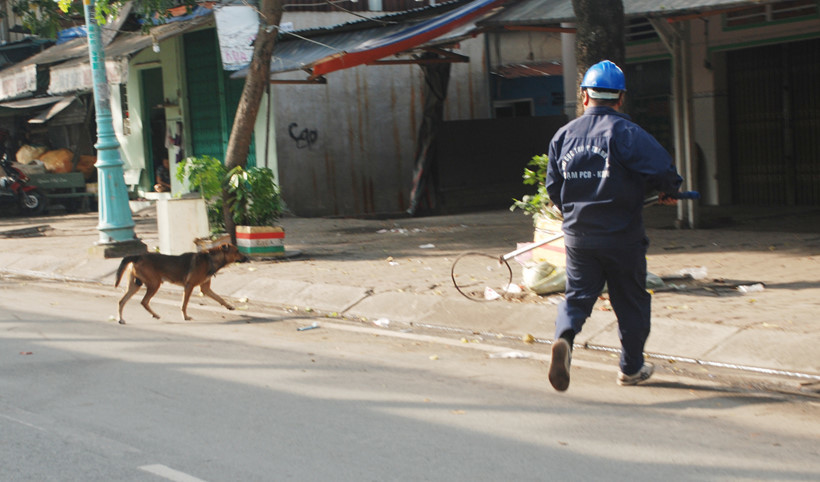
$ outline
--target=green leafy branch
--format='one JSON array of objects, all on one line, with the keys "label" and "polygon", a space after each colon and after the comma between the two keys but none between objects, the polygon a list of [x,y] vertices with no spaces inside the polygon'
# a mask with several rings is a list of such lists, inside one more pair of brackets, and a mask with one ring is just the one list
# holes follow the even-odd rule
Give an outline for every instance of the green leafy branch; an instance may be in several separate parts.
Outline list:
[{"label": "green leafy branch", "polygon": [[523,184],[536,186],[536,193],[524,195],[521,199],[513,199],[514,203],[510,208],[511,212],[517,209],[523,210],[525,214],[533,216],[544,216],[553,219],[562,219],[562,215],[550,199],[546,189],[546,178],[549,159],[546,154],[533,156],[533,157],[525,168],[523,176]]},{"label": "green leafy branch", "polygon": [[209,225],[212,233],[219,233],[224,232],[223,201],[221,197],[223,185],[226,177],[226,168],[219,159],[207,155],[198,157],[187,157],[177,164],[176,179],[187,186],[190,190],[199,192],[206,204]]},{"label": "green leafy branch", "polygon": [[[34,35],[44,38],[55,39],[60,30],[85,23],[84,18],[83,2],[75,0],[15,0],[12,4],[12,10],[14,14],[20,17],[22,25]],[[145,19],[154,19],[161,23],[168,17],[171,8],[183,5],[190,11],[196,4],[196,0],[135,0],[131,11]],[[100,25],[104,25],[111,19],[115,17],[127,0],[95,0],[95,18]],[[144,33],[148,33],[153,22],[144,22],[142,29]]]}]

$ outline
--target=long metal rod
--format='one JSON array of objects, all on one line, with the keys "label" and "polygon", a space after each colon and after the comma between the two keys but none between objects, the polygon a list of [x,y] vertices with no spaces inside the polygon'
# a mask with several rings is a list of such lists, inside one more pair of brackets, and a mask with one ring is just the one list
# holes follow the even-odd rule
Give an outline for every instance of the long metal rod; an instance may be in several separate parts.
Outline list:
[{"label": "long metal rod", "polygon": [[502,256],[501,259],[507,261],[519,255],[530,251],[544,245],[564,237],[564,233],[561,233],[545,239],[538,242],[515,250]]},{"label": "long metal rod", "polygon": [[[564,237],[564,233],[560,233],[553,236],[510,252],[501,256],[500,260],[507,261],[519,255],[530,251]],[[696,191],[687,191],[668,195],[669,197],[680,200],[685,200],[700,199],[700,194]],[[659,200],[659,195],[654,195],[644,199],[644,206],[648,206],[653,204]]]}]

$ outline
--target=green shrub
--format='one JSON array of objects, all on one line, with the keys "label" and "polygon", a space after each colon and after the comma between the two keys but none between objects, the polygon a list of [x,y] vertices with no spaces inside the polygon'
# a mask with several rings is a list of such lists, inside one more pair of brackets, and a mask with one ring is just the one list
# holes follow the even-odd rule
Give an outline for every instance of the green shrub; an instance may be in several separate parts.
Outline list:
[{"label": "green shrub", "polygon": [[266,167],[255,167],[245,168],[238,166],[228,171],[220,160],[208,155],[186,158],[178,164],[176,176],[179,181],[185,183],[190,190],[199,192],[206,203],[210,228],[213,234],[225,232],[222,192],[224,186],[232,202],[231,211],[235,225],[267,226],[277,224],[282,212],[282,203],[279,189],[272,170]]},{"label": "green shrub", "polygon": [[252,167],[247,169],[237,166],[227,173],[227,190],[233,201],[231,208],[233,219],[236,225],[263,226],[269,226],[276,225],[282,213],[282,206],[279,189],[275,181],[273,170],[268,168]]}]

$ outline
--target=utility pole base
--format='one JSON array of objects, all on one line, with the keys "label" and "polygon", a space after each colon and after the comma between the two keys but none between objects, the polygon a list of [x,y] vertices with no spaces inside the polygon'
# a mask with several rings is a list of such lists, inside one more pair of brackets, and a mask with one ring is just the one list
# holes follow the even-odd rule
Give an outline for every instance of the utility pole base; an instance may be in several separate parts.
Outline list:
[{"label": "utility pole base", "polygon": [[127,241],[108,243],[102,243],[96,244],[89,249],[89,256],[96,258],[121,258],[127,256],[144,254],[148,251],[147,246],[140,240],[136,239]]}]

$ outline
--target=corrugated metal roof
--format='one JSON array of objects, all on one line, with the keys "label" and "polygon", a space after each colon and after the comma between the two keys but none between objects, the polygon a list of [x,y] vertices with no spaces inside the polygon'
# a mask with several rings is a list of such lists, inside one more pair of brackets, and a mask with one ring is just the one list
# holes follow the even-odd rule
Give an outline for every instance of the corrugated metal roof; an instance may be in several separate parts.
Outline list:
[{"label": "corrugated metal roof", "polygon": [[[1,71],[0,75],[4,76],[19,71],[30,65],[49,65],[68,61],[81,62],[89,62],[89,54],[87,37],[73,39],[61,44],[49,48]],[[115,39],[105,47],[105,53],[106,59],[112,59],[139,51],[152,45],[152,35],[146,35],[141,32],[118,32]],[[152,28],[151,33],[160,41],[180,34],[211,22],[213,18],[212,12],[210,11],[205,14],[186,20],[166,23]],[[104,28],[102,33],[106,33],[110,30]]]},{"label": "corrugated metal roof", "polygon": [[[0,71],[0,99],[11,99],[31,95],[37,90],[37,66],[48,66],[50,71],[49,94],[60,94],[77,90],[91,90],[90,75],[79,75],[90,68],[90,62],[87,38],[76,38],[62,44],[56,45]],[[114,71],[126,71],[129,56],[144,49],[151,47],[155,37],[159,41],[174,37],[191,30],[213,23],[213,11],[200,9],[200,15],[189,17],[179,21],[173,21],[153,27],[149,36],[139,32],[118,31],[112,27],[123,23],[121,18],[102,32],[107,67],[113,64],[121,65]]]},{"label": "corrugated metal roof", "polygon": [[[522,0],[516,3],[508,5],[503,11],[479,23],[480,26],[526,25],[548,25],[575,21],[571,0]],[[652,15],[668,17],[696,13],[702,13],[736,7],[759,5],[761,1],[746,0],[623,0],[624,11],[625,17],[638,17]]]},{"label": "corrugated metal roof", "polygon": [[[302,70],[307,68],[318,60],[331,55],[341,54],[372,38],[376,35],[391,35],[405,28],[408,23],[416,23],[427,19],[436,14],[442,14],[468,2],[468,0],[458,0],[434,6],[423,7],[407,11],[385,15],[334,25],[280,33],[274,49],[270,70],[272,74]],[[247,67],[233,74],[232,78],[244,78],[247,74]]]},{"label": "corrugated metal roof", "polygon": [[571,0],[523,0],[513,4],[508,4],[503,11],[481,22],[480,25],[487,25],[489,26],[500,25],[552,24],[573,19],[574,15]]},{"label": "corrugated metal roof", "polygon": [[[472,0],[453,0],[435,5],[425,6],[413,9],[351,21],[339,24],[293,31],[293,33],[303,38],[310,38],[323,35],[340,33],[347,31],[369,29],[376,27],[380,27],[391,24],[399,24],[427,19],[435,15],[439,15],[470,2]],[[276,42],[286,42],[296,39],[290,32],[282,32]]]},{"label": "corrugated metal roof", "polygon": [[[140,32],[121,32],[115,40],[105,48],[106,70],[109,83],[124,83],[127,75],[129,55],[152,47],[154,36],[159,41],[174,37],[213,22],[213,15],[209,12],[208,14],[191,18],[181,21],[163,24],[152,28],[152,35],[145,35]],[[49,94],[63,94],[69,92],[91,90],[93,86],[89,56],[85,55],[50,67],[50,77],[48,90]]]},{"label": "corrugated metal roof", "polygon": [[31,98],[0,103],[0,107],[15,109],[26,109],[42,107],[48,105],[54,104],[68,97],[56,96],[50,96],[48,97],[43,97]]},{"label": "corrugated metal roof", "polygon": [[29,66],[36,65],[46,65],[80,57],[89,55],[86,38],[76,38],[62,44],[51,47],[3,70],[0,74],[4,77],[23,71]]},{"label": "corrugated metal roof", "polygon": [[[152,27],[150,36],[139,32],[120,32],[114,40],[104,49],[106,61],[125,57],[152,46],[154,36],[159,42],[174,37],[192,30],[213,23],[213,13],[210,11],[205,14],[180,21],[171,22]],[[78,40],[82,41],[83,55],[74,57],[59,67],[64,67],[84,63],[90,63],[87,40],[83,38]],[[44,52],[45,53],[61,46],[56,46]],[[47,62],[36,62],[39,64]]]},{"label": "corrugated metal roof", "polygon": [[[441,44],[443,37],[452,42],[469,36],[474,27],[475,19],[470,17],[499,3],[493,0],[460,0],[454,2],[332,26],[292,32],[296,35],[282,34],[275,47],[271,64],[271,74],[315,68],[318,76],[325,72],[324,62],[333,62],[334,66],[329,71],[335,70],[343,57],[348,56],[352,59],[357,56],[378,55],[382,52],[393,49],[406,50],[408,44],[414,44],[412,49],[422,45]],[[246,68],[235,73],[232,77],[243,77],[248,73]],[[432,39],[427,39],[433,31],[440,36]]]}]

